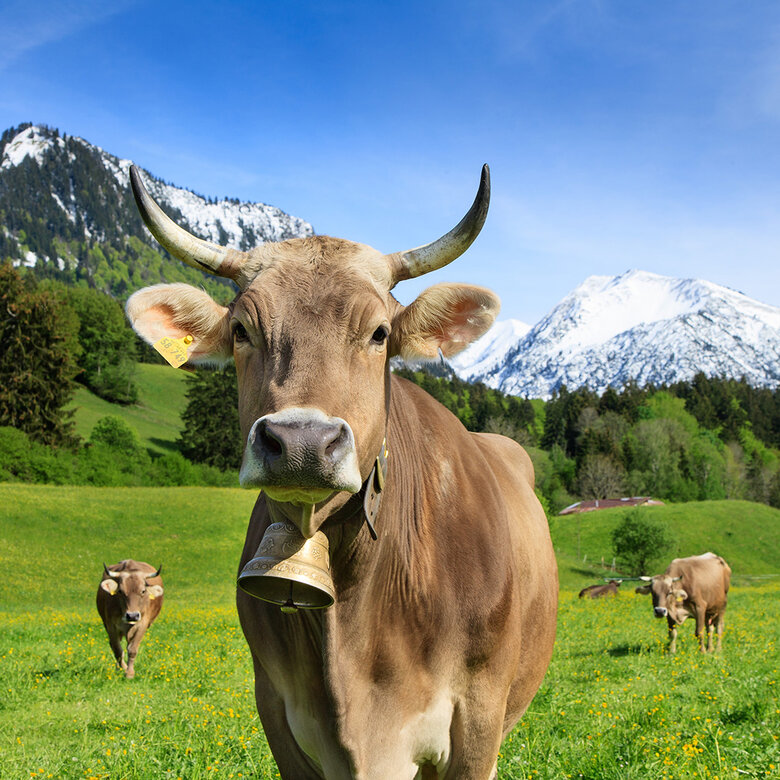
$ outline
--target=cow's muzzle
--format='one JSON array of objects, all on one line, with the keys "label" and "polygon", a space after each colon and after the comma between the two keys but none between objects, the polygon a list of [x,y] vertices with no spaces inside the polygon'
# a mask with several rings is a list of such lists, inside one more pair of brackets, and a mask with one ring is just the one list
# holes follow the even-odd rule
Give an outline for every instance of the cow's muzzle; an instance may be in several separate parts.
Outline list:
[{"label": "cow's muzzle", "polygon": [[132,624],[136,623],[140,620],[141,616],[141,612],[131,612],[129,611],[125,613],[124,619],[126,623]]},{"label": "cow's muzzle", "polygon": [[318,503],[336,491],[358,492],[362,484],[353,433],[348,423],[341,418],[328,416],[317,408],[289,408],[273,414],[266,415],[256,420],[249,432],[240,474],[241,486],[262,488],[273,500],[299,503]]},{"label": "cow's muzzle", "polygon": [[663,618],[667,616],[667,607],[654,607],[654,614],[656,618]]}]

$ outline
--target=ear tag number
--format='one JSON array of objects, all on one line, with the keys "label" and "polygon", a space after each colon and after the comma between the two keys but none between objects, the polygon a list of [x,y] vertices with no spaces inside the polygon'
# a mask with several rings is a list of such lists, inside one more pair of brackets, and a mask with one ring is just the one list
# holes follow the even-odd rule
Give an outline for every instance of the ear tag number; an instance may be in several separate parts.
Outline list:
[{"label": "ear tag number", "polygon": [[179,367],[187,361],[188,346],[194,341],[193,336],[187,335],[181,338],[164,337],[152,345],[165,359],[169,364],[175,368]]}]

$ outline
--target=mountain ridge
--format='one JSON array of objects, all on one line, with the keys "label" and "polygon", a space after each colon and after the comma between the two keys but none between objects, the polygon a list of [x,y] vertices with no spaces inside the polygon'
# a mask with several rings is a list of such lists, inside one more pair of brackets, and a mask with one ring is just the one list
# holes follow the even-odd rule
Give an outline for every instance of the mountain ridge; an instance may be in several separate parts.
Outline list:
[{"label": "mountain ridge", "polygon": [[452,367],[461,379],[480,382],[513,395],[548,398],[562,386],[575,387],[586,385],[598,393],[610,386],[620,387],[630,380],[643,384],[667,384],[691,378],[700,370],[709,376],[744,377],[752,384],[773,387],[780,385],[780,310],[725,287],[704,280],[675,278],[633,269],[617,276],[589,276],[526,333],[509,342],[502,340],[498,349],[493,348],[495,337],[490,330],[464,358],[452,360]]},{"label": "mountain ridge", "polygon": [[[164,281],[187,281],[204,285],[211,291],[220,282],[176,262],[149,236],[137,211],[129,184],[130,160],[122,159],[77,136],[62,134],[44,125],[26,124],[6,130],[0,138],[0,258],[10,257],[15,264],[31,267],[38,276],[59,278],[69,283],[84,282],[121,298],[142,285]],[[143,170],[146,186],[158,202],[177,223],[199,237],[244,251],[264,242],[314,235],[311,224],[264,203],[248,203],[229,198],[211,199],[169,183]]]}]

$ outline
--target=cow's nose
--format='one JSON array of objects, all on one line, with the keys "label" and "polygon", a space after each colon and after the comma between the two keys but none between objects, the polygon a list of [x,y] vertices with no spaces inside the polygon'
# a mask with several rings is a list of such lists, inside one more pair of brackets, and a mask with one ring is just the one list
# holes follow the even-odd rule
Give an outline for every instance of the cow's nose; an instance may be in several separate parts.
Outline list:
[{"label": "cow's nose", "polygon": [[664,607],[655,607],[654,609],[654,613],[656,618],[662,618],[667,616],[667,609]]},{"label": "cow's nose", "polygon": [[[362,483],[353,431],[344,419],[328,415],[316,407],[289,407],[256,420],[249,432],[240,474],[241,485],[245,487],[259,487],[264,490],[279,489],[284,495],[278,494],[276,500],[291,501],[312,499],[311,504],[324,499],[313,494],[339,491],[358,492]],[[296,497],[291,497],[291,491],[303,491]]]},{"label": "cow's nose", "polygon": [[140,612],[129,612],[129,611],[125,613],[125,619],[128,623],[132,623],[140,621]]},{"label": "cow's nose", "polygon": [[300,425],[276,422],[269,419],[261,419],[256,426],[254,445],[267,462],[278,470],[297,469],[333,464],[339,461],[344,455],[351,442],[347,426],[343,420],[308,421]]}]

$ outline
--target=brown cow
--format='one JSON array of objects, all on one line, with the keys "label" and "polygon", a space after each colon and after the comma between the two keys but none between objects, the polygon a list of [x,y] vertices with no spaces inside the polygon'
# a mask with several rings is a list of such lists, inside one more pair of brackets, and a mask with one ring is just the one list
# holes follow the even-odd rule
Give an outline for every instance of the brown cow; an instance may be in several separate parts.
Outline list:
[{"label": "brown cow", "polygon": [[[127,678],[133,678],[135,674],[134,666],[140,643],[146,631],[158,615],[162,605],[164,591],[160,571],[147,563],[128,559],[104,568],[103,577],[97,591],[97,608],[107,632],[111,648],[119,668],[124,670]],[[127,663],[125,659],[121,641],[124,637],[127,644]]]},{"label": "brown cow", "polygon": [[246,446],[240,477],[243,486],[262,490],[251,517],[241,562],[263,567],[259,554],[281,548],[280,532],[318,543],[317,557],[329,548],[334,605],[322,610],[297,610],[289,564],[290,596],[283,609],[238,591],[239,618],[253,657],[257,708],[282,778],[485,779],[495,776],[499,744],[527,708],[543,678],[552,653],[557,607],[557,570],[545,515],[534,494],[531,459],[519,445],[503,436],[469,433],[450,412],[415,385],[390,374],[390,357],[434,358],[456,354],[488,329],[500,305],[491,291],[466,285],[442,284],[428,289],[406,308],[389,293],[396,283],[449,264],[469,246],[482,227],[490,194],[486,166],[474,205],[458,226],[435,243],[387,256],[364,245],[322,236],[263,245],[247,253],[227,250],[191,236],[166,217],[146,192],[136,169],[130,169],[135,195],[146,224],[163,246],[186,263],[235,280],[240,291],[229,307],[220,306],[202,291],[182,284],[159,285],[136,292],[126,306],[132,325],[147,341],[190,336],[190,363],[235,360],[239,389],[239,415]]},{"label": "brown cow", "polygon": [[605,584],[595,585],[591,585],[584,588],[579,592],[579,598],[587,597],[593,599],[599,598],[605,596],[616,596],[620,585],[622,581],[614,579]]},{"label": "brown cow", "polygon": [[710,552],[701,555],[673,560],[664,573],[650,577],[641,577],[649,584],[636,588],[637,593],[652,595],[654,617],[667,619],[670,643],[669,650],[672,654],[676,651],[677,627],[689,617],[694,617],[696,622],[695,633],[700,642],[700,651],[705,652],[704,631],[706,623],[708,638],[707,651],[713,652],[713,632],[717,628],[717,648],[720,652],[731,570],[723,558]]}]

